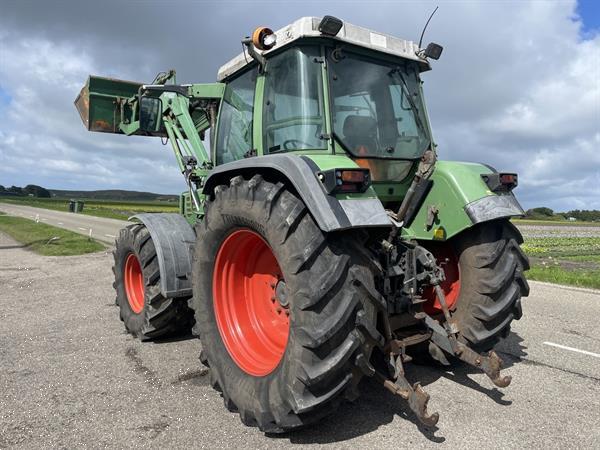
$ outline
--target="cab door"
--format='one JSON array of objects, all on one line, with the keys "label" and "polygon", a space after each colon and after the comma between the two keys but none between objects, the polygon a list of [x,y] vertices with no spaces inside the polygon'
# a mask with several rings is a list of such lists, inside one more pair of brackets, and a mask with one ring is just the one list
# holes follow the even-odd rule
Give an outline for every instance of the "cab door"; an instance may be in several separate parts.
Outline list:
[{"label": "cab door", "polygon": [[213,160],[216,166],[251,156],[255,153],[255,144],[253,140],[253,126],[255,90],[258,70],[255,66],[227,82],[222,103],[220,109],[216,134],[216,141],[213,146],[214,150]]}]

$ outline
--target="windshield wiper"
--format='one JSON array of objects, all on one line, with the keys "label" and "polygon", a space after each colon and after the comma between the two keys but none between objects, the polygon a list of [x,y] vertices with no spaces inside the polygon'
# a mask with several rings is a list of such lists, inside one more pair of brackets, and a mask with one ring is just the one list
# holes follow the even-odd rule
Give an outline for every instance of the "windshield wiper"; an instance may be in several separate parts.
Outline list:
[{"label": "windshield wiper", "polygon": [[419,111],[412,98],[410,91],[406,82],[399,68],[394,68],[387,74],[390,76],[397,74],[400,79],[402,83],[401,88],[404,92],[405,96],[408,101],[418,126],[424,133],[426,135],[428,134],[426,129],[423,124],[420,117]]}]

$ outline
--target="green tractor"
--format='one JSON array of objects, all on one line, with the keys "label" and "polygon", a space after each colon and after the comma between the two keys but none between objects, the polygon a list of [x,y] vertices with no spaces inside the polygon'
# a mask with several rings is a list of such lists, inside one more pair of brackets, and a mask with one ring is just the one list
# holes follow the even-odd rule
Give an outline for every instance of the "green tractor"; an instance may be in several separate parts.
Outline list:
[{"label": "green tractor", "polygon": [[188,188],[180,197],[180,214],[137,214],[137,222],[123,229],[116,240],[114,273],[117,305],[128,332],[142,339],[152,339],[191,329],[202,341],[201,361],[210,368],[211,384],[222,393],[226,407],[239,412],[242,422],[268,432],[281,432],[310,424],[333,412],[341,401],[358,397],[359,380],[369,376],[406,401],[420,421],[433,427],[439,414],[426,411],[429,397],[418,383],[411,385],[404,376],[404,364],[412,359],[448,364],[457,359],[484,371],[496,386],[505,387],[512,381],[499,373],[503,363],[492,347],[508,334],[512,320],[521,318],[521,299],[529,290],[524,274],[529,264],[520,247],[523,238],[509,220],[524,213],[511,191],[518,185],[516,173],[500,173],[485,164],[438,161],[422,90],[421,73],[430,70],[430,60],[439,58],[443,47],[431,42],[427,47],[345,23],[333,16],[302,18],[275,32],[263,26],[242,41],[244,52],[220,68],[216,84],[177,84],[174,71],[159,74],[150,85],[91,76],[75,102],[87,130],[130,135],[156,136],[169,141]]}]

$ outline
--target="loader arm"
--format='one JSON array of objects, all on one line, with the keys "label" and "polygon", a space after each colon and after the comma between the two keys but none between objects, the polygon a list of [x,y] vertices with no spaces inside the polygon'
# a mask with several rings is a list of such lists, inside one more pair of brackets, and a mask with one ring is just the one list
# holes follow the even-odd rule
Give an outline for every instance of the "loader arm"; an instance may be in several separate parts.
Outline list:
[{"label": "loader arm", "polygon": [[[203,143],[204,132],[215,125],[219,106],[224,94],[225,83],[217,83],[180,85],[172,84],[157,84],[147,85],[139,83],[94,76],[90,76],[87,82],[74,102],[87,130],[119,134],[167,137],[170,142],[181,172],[185,177],[196,211],[200,211],[200,205],[197,193],[212,166],[210,155]],[[160,100],[160,107],[157,111],[156,129],[144,129],[141,117],[145,113],[141,105],[152,100]]]}]

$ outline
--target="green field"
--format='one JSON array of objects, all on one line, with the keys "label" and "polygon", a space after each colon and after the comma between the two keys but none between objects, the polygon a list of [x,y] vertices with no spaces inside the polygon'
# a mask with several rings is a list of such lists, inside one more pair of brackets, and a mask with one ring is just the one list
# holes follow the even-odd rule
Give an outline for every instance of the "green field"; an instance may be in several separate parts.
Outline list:
[{"label": "green field", "polygon": [[[146,212],[179,212],[178,202],[158,201],[147,202],[125,201],[117,201],[79,198],[76,200],[83,200],[85,204],[82,214],[116,219],[125,220],[135,214]],[[68,212],[69,199],[61,198],[8,197],[4,197],[0,196],[0,202],[37,207]]]},{"label": "green field", "polygon": [[526,274],[529,279],[583,287],[595,288],[600,289],[600,236],[579,237],[557,236],[526,238],[522,248],[530,258],[532,269]]},{"label": "green field", "polygon": [[67,230],[36,222],[32,220],[4,215],[0,215],[0,230],[24,245],[24,247],[42,255],[49,256],[67,256],[84,254],[100,251],[106,248],[103,244],[87,237]]}]

